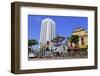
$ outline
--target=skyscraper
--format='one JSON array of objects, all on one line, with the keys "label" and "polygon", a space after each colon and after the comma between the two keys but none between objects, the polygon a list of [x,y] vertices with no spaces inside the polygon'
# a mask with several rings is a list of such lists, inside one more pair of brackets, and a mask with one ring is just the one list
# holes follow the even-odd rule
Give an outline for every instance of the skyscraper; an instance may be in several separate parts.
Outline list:
[{"label": "skyscraper", "polygon": [[55,29],[55,23],[52,19],[48,18],[46,18],[42,20],[41,25],[40,39],[40,43],[43,44],[47,44],[45,43],[50,42],[54,37],[55,39],[55,32],[56,34]]}]

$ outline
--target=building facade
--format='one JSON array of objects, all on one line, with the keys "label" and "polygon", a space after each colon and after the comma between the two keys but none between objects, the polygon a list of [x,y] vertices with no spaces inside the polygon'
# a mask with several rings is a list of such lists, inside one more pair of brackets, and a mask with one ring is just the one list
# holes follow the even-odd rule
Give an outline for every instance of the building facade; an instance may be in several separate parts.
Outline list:
[{"label": "building facade", "polygon": [[51,40],[55,38],[55,32],[56,34],[55,29],[56,24],[55,23],[52,19],[48,18],[46,18],[42,20],[41,25],[40,38],[40,44],[43,45],[47,44],[47,42],[51,42]]},{"label": "building facade", "polygon": [[78,44],[80,48],[87,48],[88,44],[88,33],[82,28],[77,28],[77,29],[73,31],[73,35],[78,35],[79,36],[79,40]]}]

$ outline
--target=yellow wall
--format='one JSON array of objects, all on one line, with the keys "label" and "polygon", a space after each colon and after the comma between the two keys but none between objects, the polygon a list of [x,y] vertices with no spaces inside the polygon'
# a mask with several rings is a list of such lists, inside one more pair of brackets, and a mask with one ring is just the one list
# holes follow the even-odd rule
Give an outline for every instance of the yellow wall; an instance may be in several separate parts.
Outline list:
[{"label": "yellow wall", "polygon": [[[87,48],[88,42],[88,35],[86,31],[81,29],[78,29],[74,31],[73,34],[74,35],[78,35],[79,37],[79,47],[82,48]],[[82,44],[81,39],[82,37],[84,41],[84,44]]]}]

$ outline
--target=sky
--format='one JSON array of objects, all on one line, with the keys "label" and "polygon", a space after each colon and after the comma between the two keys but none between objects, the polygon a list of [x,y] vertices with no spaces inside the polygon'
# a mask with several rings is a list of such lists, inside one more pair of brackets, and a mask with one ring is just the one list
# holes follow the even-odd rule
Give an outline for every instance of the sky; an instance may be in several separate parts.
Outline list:
[{"label": "sky", "polygon": [[72,35],[72,33],[75,29],[80,27],[85,29],[87,32],[88,26],[88,17],[84,17],[70,16],[58,16],[44,15],[28,15],[28,39],[34,39],[38,41],[38,43],[40,39],[40,35],[41,23],[43,19],[48,18],[52,19],[56,24],[56,35],[58,32],[59,35],[67,38],[68,37]]}]

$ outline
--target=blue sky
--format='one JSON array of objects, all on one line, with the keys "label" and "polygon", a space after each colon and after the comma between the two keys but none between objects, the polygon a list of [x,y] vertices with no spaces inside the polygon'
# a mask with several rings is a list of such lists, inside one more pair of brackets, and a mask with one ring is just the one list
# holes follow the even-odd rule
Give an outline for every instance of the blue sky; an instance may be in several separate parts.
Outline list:
[{"label": "blue sky", "polygon": [[50,16],[46,15],[28,15],[28,39],[36,39],[38,42],[40,39],[40,35],[41,21],[46,18],[51,18],[56,24],[56,35],[57,33],[61,36],[66,37],[71,36],[71,35],[74,29],[75,30],[77,28],[81,27],[85,29],[86,31],[88,28],[88,17],[82,17],[68,16],[52,16],[48,15]]}]

